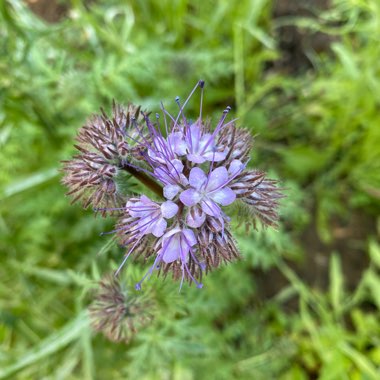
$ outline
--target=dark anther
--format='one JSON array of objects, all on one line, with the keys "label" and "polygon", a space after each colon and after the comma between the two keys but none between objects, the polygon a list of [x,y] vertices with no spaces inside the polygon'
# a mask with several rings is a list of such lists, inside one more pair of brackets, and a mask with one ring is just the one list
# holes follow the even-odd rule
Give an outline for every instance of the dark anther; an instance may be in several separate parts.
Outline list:
[{"label": "dark anther", "polygon": [[203,80],[199,80],[199,82],[198,83],[200,88],[203,88],[205,83],[205,81]]}]

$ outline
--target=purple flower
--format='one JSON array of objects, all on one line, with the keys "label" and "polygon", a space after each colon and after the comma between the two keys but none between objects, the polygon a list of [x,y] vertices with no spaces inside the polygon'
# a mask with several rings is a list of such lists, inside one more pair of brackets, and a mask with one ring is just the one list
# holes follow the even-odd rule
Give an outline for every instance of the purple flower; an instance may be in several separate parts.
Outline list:
[{"label": "purple flower", "polygon": [[196,261],[199,266],[203,267],[195,256],[195,251],[193,247],[197,245],[198,241],[194,233],[191,229],[182,229],[177,226],[165,234],[160,241],[161,248],[158,252],[158,257],[166,264],[171,264],[177,261],[180,266],[181,274],[181,285],[186,276],[190,277],[192,281],[196,283],[198,288],[203,287],[202,283],[198,283],[192,274],[188,264],[191,259]]},{"label": "purple flower", "polygon": [[230,164],[228,170],[228,172],[230,176],[230,182],[241,173],[242,173],[246,166],[246,164],[243,164],[240,160],[234,159]]},{"label": "purple flower", "polygon": [[166,233],[162,238],[161,244],[162,248],[160,250],[158,254],[162,256],[162,261],[166,263],[170,263],[178,259],[185,265],[188,260],[188,255],[192,247],[197,244],[197,240],[192,230],[188,229],[183,229],[176,227]]},{"label": "purple flower", "polygon": [[142,235],[152,234],[156,237],[161,237],[164,233],[167,227],[167,223],[166,219],[170,219],[176,215],[178,211],[178,206],[174,203],[170,201],[166,201],[160,205],[158,203],[154,202],[144,195],[139,199],[133,198],[127,202],[126,209],[131,217],[135,218],[136,221],[134,227]]},{"label": "purple flower", "polygon": [[194,277],[189,267],[189,262],[195,260],[200,267],[204,268],[204,264],[201,264],[195,256],[195,251],[193,247],[198,243],[198,241],[194,233],[191,229],[182,229],[178,225],[174,227],[159,239],[155,248],[158,249],[156,258],[152,266],[145,276],[135,286],[136,290],[141,290],[141,285],[145,278],[151,275],[154,270],[160,268],[160,265],[170,265],[175,264],[179,265],[181,273],[181,287],[185,277],[189,277],[192,281],[196,283],[198,288],[202,288],[203,284],[197,281]]},{"label": "purple flower", "polygon": [[188,213],[187,222],[190,226],[195,228],[202,225],[207,215],[218,218],[220,217],[222,212],[219,205],[226,206],[234,202],[236,196],[234,192],[227,186],[230,181],[230,177],[226,168],[222,166],[210,172],[208,177],[200,167],[195,167],[190,171],[189,182],[191,188],[184,191],[180,194],[180,201],[186,206],[190,207],[198,205],[196,213]]},{"label": "purple flower", "polygon": [[171,200],[177,195],[180,190],[182,186],[186,186],[188,184],[188,180],[186,178],[182,173],[184,166],[180,160],[175,159],[170,161],[169,161],[164,165],[162,165],[154,170],[154,174],[157,179],[164,185],[163,192],[164,197]]},{"label": "purple flower", "polygon": [[[120,211],[120,220],[115,229],[122,244],[128,248],[117,274],[131,254],[144,260],[153,259],[153,266],[135,288],[140,289],[142,280],[156,271],[165,275],[172,272],[173,278],[195,282],[200,288],[203,273],[239,257],[239,251],[230,229],[230,218],[221,209],[235,202],[244,207],[236,207],[243,218],[259,219],[265,225],[276,226],[278,201],[282,196],[275,180],[267,179],[264,173],[254,170],[246,170],[252,143],[249,130],[237,129],[233,120],[225,122],[231,107],[226,108],[215,126],[202,118],[203,81],[199,81],[182,106],[176,98],[179,111],[176,116],[170,115],[162,105],[163,125],[158,114],[153,122],[149,117],[149,113],[140,112],[140,108],[129,107],[128,112],[115,105],[112,118],[108,118],[104,113],[82,129],[79,135],[79,154],[65,164],[66,177],[63,182],[69,186],[70,192],[87,205],[105,204],[105,208],[97,211]],[[163,202],[156,202],[143,195],[138,198],[125,199],[118,182],[123,171],[150,188]],[[187,120],[184,109],[197,88],[201,88],[201,101],[199,117],[193,122]],[[109,201],[120,199],[126,207],[107,209]]]},{"label": "purple flower", "polygon": [[173,132],[169,135],[168,140],[168,142],[172,148],[174,152],[175,153],[179,156],[182,156],[186,154],[187,150],[187,145],[182,132]]},{"label": "purple flower", "polygon": [[[202,125],[200,121],[196,122],[186,129],[185,143],[186,142],[187,159],[191,162],[197,164],[201,164],[207,161],[212,161],[219,162],[225,159],[227,153],[226,149],[220,152],[220,147],[218,148],[215,143],[215,133],[203,133],[202,129]],[[181,148],[179,154],[183,152],[184,144],[178,144]]]},{"label": "purple flower", "polygon": [[170,160],[172,160],[176,158],[170,138],[166,139],[162,136],[156,136],[153,140],[153,142],[148,149],[148,155],[155,163],[162,164],[166,164]]}]

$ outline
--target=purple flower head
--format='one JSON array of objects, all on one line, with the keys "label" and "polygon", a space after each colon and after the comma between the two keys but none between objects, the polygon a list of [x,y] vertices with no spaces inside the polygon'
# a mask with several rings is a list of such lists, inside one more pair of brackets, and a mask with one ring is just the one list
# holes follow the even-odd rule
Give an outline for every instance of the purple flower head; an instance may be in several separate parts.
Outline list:
[{"label": "purple flower head", "polygon": [[148,150],[148,154],[152,161],[158,164],[166,164],[167,162],[176,158],[173,148],[172,143],[170,136],[166,139],[162,136],[158,136],[153,138],[153,142]]},{"label": "purple flower head", "polygon": [[213,217],[219,218],[222,213],[221,209],[218,205],[227,206],[234,202],[236,198],[235,194],[227,185],[229,184],[230,180],[228,172],[226,168],[221,166],[211,171],[208,176],[207,176],[201,168],[195,167],[191,169],[189,177],[189,183],[191,188],[184,191],[180,194],[180,199],[183,204],[188,207],[195,206],[199,204],[202,212],[199,214],[199,206],[197,207],[198,211],[198,215],[194,218],[192,213],[188,213],[187,223],[192,227],[200,227],[204,222],[206,215]]},{"label": "purple flower head", "polygon": [[196,279],[193,276],[188,265],[190,256],[191,257],[196,260],[194,255],[195,251],[193,247],[197,244],[197,239],[194,233],[191,229],[182,229],[178,227],[175,227],[162,237],[161,248],[158,252],[158,256],[162,256],[162,261],[167,264],[170,264],[177,261],[181,268],[182,276],[181,275],[182,283],[186,275],[188,275],[196,283],[198,288],[203,287],[202,283],[198,283]]},{"label": "purple flower head", "polygon": [[177,159],[173,159],[175,160],[169,161],[165,164],[158,167],[154,169],[154,174],[157,180],[161,182],[164,186],[163,190],[163,194],[165,198],[170,200],[174,198],[178,193],[182,187],[187,185],[188,181],[182,172],[184,167],[183,163]]},{"label": "purple flower head", "polygon": [[[190,258],[197,260],[194,255],[195,250],[193,248],[198,242],[194,233],[191,229],[182,229],[177,225],[160,238],[156,244],[157,254],[156,258],[152,266],[146,275],[135,286],[136,290],[140,290],[142,282],[144,281],[146,277],[150,276],[155,269],[159,269],[161,265],[170,265],[176,262],[176,264],[180,266],[181,274],[181,287],[183,282],[186,277],[190,277],[192,281],[196,283],[197,287],[201,288],[203,285],[194,278],[189,267]],[[200,266],[204,267],[205,266],[199,263]]]},{"label": "purple flower head", "polygon": [[[240,254],[231,231],[230,221],[233,217],[227,216],[225,207],[234,204],[245,206],[233,208],[245,211],[239,217],[258,219],[265,226],[275,226],[278,218],[277,209],[279,200],[282,196],[275,180],[267,179],[265,173],[255,170],[247,170],[252,140],[248,129],[237,129],[234,120],[226,121],[231,107],[226,107],[217,123],[205,122],[202,115],[202,105],[204,82],[200,80],[183,104],[176,98],[179,109],[178,114],[173,116],[161,104],[162,118],[157,114],[155,120],[150,120],[149,113],[141,112],[138,107],[134,113],[119,112],[120,107],[114,108],[115,117],[108,120],[104,114],[97,118],[97,124],[87,126],[80,134],[80,155],[65,163],[66,176],[64,183],[69,184],[71,194],[77,194],[85,200],[85,205],[98,204],[100,199],[121,198],[126,206],[112,209],[120,212],[120,219],[116,229],[121,244],[127,248],[126,254],[117,272],[118,273],[131,254],[144,260],[152,259],[153,264],[145,276],[135,287],[139,289],[143,280],[155,271],[165,276],[171,273],[174,279],[186,280],[201,287],[203,274],[224,263],[237,259]],[[145,195],[128,199],[120,192],[114,178],[124,171],[147,186],[162,202],[151,200]],[[200,113],[195,122],[189,120],[185,115],[186,106],[198,87],[201,89]],[[91,147],[91,151],[85,146],[86,139]]]},{"label": "purple flower head", "polygon": [[162,255],[162,261],[166,263],[170,263],[176,260],[180,260],[185,265],[188,260],[188,255],[191,249],[197,242],[196,238],[193,231],[189,229],[182,229],[178,227],[174,227],[163,236],[161,242],[160,241],[161,247],[159,251],[159,255]]},{"label": "purple flower head", "polygon": [[186,128],[186,134],[184,138],[186,143],[187,159],[191,162],[197,164],[201,164],[207,161],[212,161],[219,162],[225,159],[228,151],[221,146],[217,147],[215,143],[215,131],[213,134],[209,133],[203,133],[202,127],[203,127],[202,123],[199,120],[198,122],[190,125],[190,127]]},{"label": "purple flower head", "polygon": [[186,141],[184,137],[183,132],[173,132],[169,134],[168,141],[172,148],[174,153],[179,156],[184,156],[187,152],[187,146]]},{"label": "purple flower head", "polygon": [[178,211],[178,206],[174,203],[170,201],[167,201],[161,204],[152,201],[143,194],[140,199],[133,198],[127,202],[126,209],[131,217],[135,218],[136,231],[137,229],[141,235],[153,234],[156,237],[161,237],[165,232],[167,225],[166,219],[174,218]]}]

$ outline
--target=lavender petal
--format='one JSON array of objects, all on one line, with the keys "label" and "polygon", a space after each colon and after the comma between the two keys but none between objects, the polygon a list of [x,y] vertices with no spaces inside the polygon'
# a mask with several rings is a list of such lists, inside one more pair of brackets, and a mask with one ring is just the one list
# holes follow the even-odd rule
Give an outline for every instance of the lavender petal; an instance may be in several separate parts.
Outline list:
[{"label": "lavender petal", "polygon": [[181,249],[180,240],[180,236],[181,235],[177,234],[170,238],[170,240],[165,248],[162,260],[166,263],[170,263],[176,260],[180,255],[180,247]]},{"label": "lavender petal", "polygon": [[231,177],[235,176],[239,174],[244,170],[246,165],[241,162],[240,160],[234,159],[231,163],[228,170],[229,174]]},{"label": "lavender petal", "polygon": [[197,190],[193,189],[187,189],[180,194],[180,199],[183,204],[190,207],[196,204],[201,200],[202,196]]},{"label": "lavender petal", "polygon": [[178,205],[171,201],[167,201],[161,204],[161,212],[163,217],[167,219],[169,219],[176,215],[178,211]]},{"label": "lavender petal", "polygon": [[197,153],[193,154],[191,153],[187,155],[187,159],[191,162],[198,164],[201,164],[205,162],[206,160],[203,156]]},{"label": "lavender petal", "polygon": [[181,188],[177,185],[166,185],[163,190],[163,194],[166,199],[170,200],[174,198],[178,193],[180,189]]},{"label": "lavender petal", "polygon": [[215,217],[219,217],[221,214],[221,210],[219,206],[213,201],[209,199],[204,199],[203,201],[202,199],[201,205],[202,209],[207,215]]},{"label": "lavender petal", "polygon": [[199,150],[199,144],[201,136],[201,129],[198,123],[193,123],[190,127],[189,129],[191,142],[189,145],[190,151],[195,152]]},{"label": "lavender petal", "polygon": [[152,227],[151,232],[155,237],[161,237],[164,233],[166,229],[167,225],[167,223],[165,219],[164,218],[160,218],[157,222],[154,223]]},{"label": "lavender petal", "polygon": [[203,184],[207,181],[207,177],[203,170],[197,167],[193,167],[195,168],[191,169],[189,177],[189,182],[192,187],[196,189],[200,189]]},{"label": "lavender petal", "polygon": [[197,240],[195,236],[193,231],[189,229],[183,229],[182,233],[185,239],[186,245],[183,241],[181,245],[183,249],[184,250],[189,249],[186,247],[191,247],[197,244]]},{"label": "lavender petal", "polygon": [[196,228],[200,227],[205,221],[206,217],[206,215],[203,211],[201,207],[198,207],[198,205],[195,206],[190,208],[186,218],[186,222],[189,227]]},{"label": "lavender petal", "polygon": [[169,135],[168,140],[169,143],[176,154],[180,156],[185,155],[187,151],[187,145],[181,132],[174,132]]},{"label": "lavender petal", "polygon": [[234,202],[236,198],[236,194],[228,187],[226,187],[209,194],[208,196],[215,202],[223,206],[225,206],[229,205]]},{"label": "lavender petal", "polygon": [[206,160],[211,161],[219,162],[223,160],[224,160],[227,154],[227,152],[226,151],[222,152],[215,151],[207,151],[202,155]]},{"label": "lavender petal", "polygon": [[227,170],[225,167],[221,166],[212,171],[209,177],[209,179],[207,185],[207,190],[210,192],[220,187],[222,187],[227,183],[229,178]]}]

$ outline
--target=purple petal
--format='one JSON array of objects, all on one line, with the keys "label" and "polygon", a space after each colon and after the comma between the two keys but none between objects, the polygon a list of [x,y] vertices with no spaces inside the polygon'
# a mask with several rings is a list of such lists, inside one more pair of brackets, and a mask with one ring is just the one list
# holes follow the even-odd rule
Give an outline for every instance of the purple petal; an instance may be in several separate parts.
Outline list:
[{"label": "purple petal", "polygon": [[196,204],[200,201],[202,197],[200,193],[197,190],[193,189],[189,189],[184,191],[180,194],[180,199],[183,204],[187,206],[192,206]]},{"label": "purple petal", "polygon": [[154,213],[156,211],[156,207],[159,207],[156,203],[152,201],[147,197],[143,195],[137,202],[132,201],[128,201],[126,205],[127,208],[129,213],[132,217],[141,218],[143,218],[150,214]]},{"label": "purple petal", "polygon": [[214,145],[214,137],[211,136],[213,135],[209,133],[205,133],[200,139],[199,143],[199,147],[198,151],[203,155],[204,151],[207,151],[211,149]]},{"label": "purple petal", "polygon": [[198,154],[188,154],[187,157],[188,160],[194,163],[201,164],[205,162],[206,160],[202,155]]},{"label": "purple petal", "polygon": [[166,263],[170,263],[176,260],[180,255],[180,248],[181,250],[180,243],[180,234],[174,234],[176,235],[170,237],[169,240],[164,248],[163,247],[164,251],[162,260]]},{"label": "purple petal", "polygon": [[161,161],[162,163],[162,158],[161,160],[154,150],[150,149],[148,149],[148,156],[152,159],[156,161]]},{"label": "purple petal", "polygon": [[187,151],[187,145],[181,132],[170,133],[168,140],[174,151],[177,155],[182,156],[180,155],[185,155]]},{"label": "purple petal", "polygon": [[218,217],[221,215],[221,210],[219,206],[216,203],[209,199],[204,199],[201,203],[202,210],[209,216]]},{"label": "purple petal", "polygon": [[182,185],[186,186],[188,185],[188,181],[186,177],[182,174],[180,174],[179,181]]},{"label": "purple petal", "polygon": [[207,191],[211,192],[212,191],[217,188],[222,187],[228,182],[228,173],[226,168],[222,166],[221,166],[212,171],[209,177],[209,179],[206,187]]},{"label": "purple petal", "polygon": [[160,218],[157,222],[153,223],[151,229],[151,233],[156,237],[161,237],[164,233],[166,229],[167,225],[167,223],[165,219],[164,218]]},{"label": "purple petal", "polygon": [[204,222],[206,218],[206,214],[203,211],[201,207],[195,206],[190,208],[188,213],[187,215],[186,222],[189,226],[193,228],[197,228],[201,226]]},{"label": "purple petal", "polygon": [[226,206],[234,202],[236,198],[236,194],[228,187],[226,187],[221,189],[214,192],[208,194],[208,197],[212,199],[215,202],[222,205],[222,206]]},{"label": "purple petal", "polygon": [[[183,229],[182,233],[187,246],[193,247],[196,243],[197,245],[197,240],[192,230],[188,229]],[[185,250],[187,249],[182,243],[181,245],[184,251]]]},{"label": "purple petal", "polygon": [[161,204],[161,212],[163,217],[167,219],[169,219],[176,215],[178,211],[178,205],[171,201],[167,201]]},{"label": "purple petal", "polygon": [[242,172],[245,168],[246,165],[241,162],[240,160],[234,159],[231,163],[228,170],[230,176],[232,177],[237,175]]},{"label": "purple petal", "polygon": [[181,230],[178,226],[176,227],[175,227],[170,230],[166,233],[165,234],[163,237],[164,240],[168,240],[170,236],[172,236],[182,231]]},{"label": "purple petal", "polygon": [[224,160],[227,154],[227,152],[211,151],[206,151],[202,156],[209,161],[213,161],[218,162]]},{"label": "purple petal", "polygon": [[174,198],[178,193],[180,189],[181,188],[177,185],[166,185],[163,190],[163,194],[165,198],[170,200]]},{"label": "purple petal", "polygon": [[197,167],[193,167],[195,168],[191,169],[189,177],[189,182],[192,187],[196,189],[200,189],[205,182],[207,181],[207,177],[203,170]]},{"label": "purple petal", "polygon": [[[150,210],[138,209],[139,205],[138,204],[134,204],[128,211],[131,216],[135,218],[143,218],[148,215],[152,213],[153,211]],[[140,204],[141,206],[141,203]]]},{"label": "purple petal", "polygon": [[198,151],[199,143],[200,139],[201,131],[200,127],[198,123],[195,123],[191,125],[189,129],[191,142],[188,145],[189,149],[191,152],[195,152]]},{"label": "purple petal", "polygon": [[158,180],[164,184],[169,184],[173,182],[173,179],[169,176],[169,172],[167,168],[160,167],[155,169],[154,170],[154,175]]},{"label": "purple petal", "polygon": [[[140,208],[142,204],[141,202],[135,202],[129,201],[126,203],[126,207],[129,213],[132,217],[137,217],[144,216],[145,213],[147,213],[145,210],[143,214],[139,208]],[[147,212],[150,213],[150,211]]]},{"label": "purple petal", "polygon": [[161,182],[166,185],[176,183],[182,182],[181,176],[184,176],[181,174],[184,166],[183,165],[181,161],[177,159],[172,159],[174,160],[170,160],[170,162],[166,161],[164,165],[155,169],[154,170],[154,174],[157,179]]},{"label": "purple petal", "polygon": [[171,165],[169,162],[170,171],[172,174],[176,174],[177,175],[181,173],[182,173],[184,167],[183,163],[179,160],[177,159],[175,159],[171,161]]},{"label": "purple petal", "polygon": [[161,136],[156,135],[158,136],[157,137],[153,139],[153,143],[150,149],[148,149],[148,154],[151,158],[157,162],[166,163],[169,159],[173,159],[173,153],[170,148],[167,141]]},{"label": "purple petal", "polygon": [[147,197],[148,196],[143,195],[140,197],[140,201],[143,203],[148,204],[154,204],[154,202]]}]

